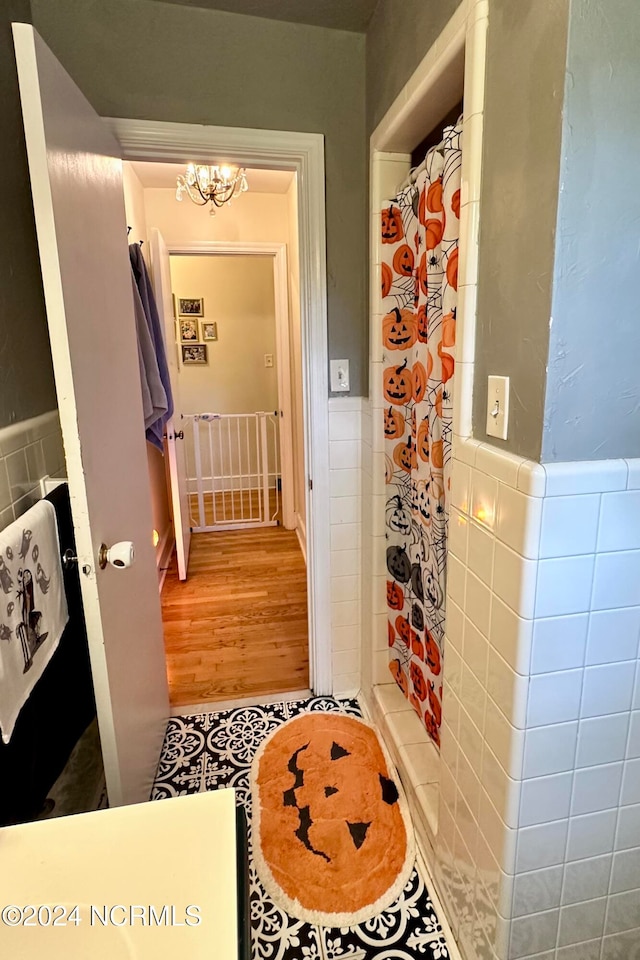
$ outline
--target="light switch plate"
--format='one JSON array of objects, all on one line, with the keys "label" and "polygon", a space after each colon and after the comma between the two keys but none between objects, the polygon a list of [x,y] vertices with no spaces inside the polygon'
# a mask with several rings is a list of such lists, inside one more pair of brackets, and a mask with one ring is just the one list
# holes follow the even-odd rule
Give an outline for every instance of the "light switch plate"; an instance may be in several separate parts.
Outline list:
[{"label": "light switch plate", "polygon": [[269,368],[273,367],[274,363],[273,358],[273,354],[266,354],[264,355],[265,367]]},{"label": "light switch plate", "polygon": [[509,392],[509,378],[501,376],[488,376],[487,410],[486,431],[487,435],[506,440],[508,432]]},{"label": "light switch plate", "polygon": [[330,391],[339,393],[349,392],[350,388],[349,363],[348,359],[330,360]]}]

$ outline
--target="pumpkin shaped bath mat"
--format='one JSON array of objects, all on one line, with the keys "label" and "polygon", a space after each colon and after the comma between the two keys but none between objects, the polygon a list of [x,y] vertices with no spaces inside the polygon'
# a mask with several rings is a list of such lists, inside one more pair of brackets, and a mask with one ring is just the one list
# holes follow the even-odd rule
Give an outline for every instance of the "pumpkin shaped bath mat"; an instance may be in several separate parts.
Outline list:
[{"label": "pumpkin shaped bath mat", "polygon": [[290,915],[311,923],[336,927],[350,926],[363,922],[390,905],[402,891],[411,873],[415,858],[414,836],[405,797],[385,748],[370,725],[354,717],[333,713],[310,713],[288,720],[266,739],[254,758],[251,773],[254,860],[260,879],[274,902]]}]

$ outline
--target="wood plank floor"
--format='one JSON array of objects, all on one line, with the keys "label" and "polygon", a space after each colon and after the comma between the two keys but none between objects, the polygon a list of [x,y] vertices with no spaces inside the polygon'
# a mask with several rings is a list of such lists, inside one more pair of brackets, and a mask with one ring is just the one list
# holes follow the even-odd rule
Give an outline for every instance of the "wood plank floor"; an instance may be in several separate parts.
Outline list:
[{"label": "wood plank floor", "polygon": [[295,531],[273,527],[247,530],[193,534],[188,579],[182,583],[178,580],[175,557],[167,574],[162,596],[165,645],[171,705],[175,706],[306,689],[309,681],[306,568]]}]

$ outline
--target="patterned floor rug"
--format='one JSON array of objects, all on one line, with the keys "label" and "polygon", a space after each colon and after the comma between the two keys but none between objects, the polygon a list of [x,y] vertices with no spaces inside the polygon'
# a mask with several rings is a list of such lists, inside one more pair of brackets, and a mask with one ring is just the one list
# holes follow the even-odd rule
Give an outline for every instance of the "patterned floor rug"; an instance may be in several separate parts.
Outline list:
[{"label": "patterned floor rug", "polygon": [[[401,894],[389,907],[370,919],[356,925],[336,928],[319,926],[291,917],[274,903],[260,882],[252,861],[250,867],[251,895],[251,916],[254,960],[412,960],[417,957],[427,960],[447,960],[450,956],[444,935],[425,885],[417,869],[413,870]],[[361,713],[356,700],[313,699],[247,707],[170,719],[152,796],[154,800],[234,786],[238,802],[244,807],[249,824],[249,842],[251,851],[251,812],[250,769],[253,758],[266,737],[288,720],[305,713],[332,712],[359,717]]]}]

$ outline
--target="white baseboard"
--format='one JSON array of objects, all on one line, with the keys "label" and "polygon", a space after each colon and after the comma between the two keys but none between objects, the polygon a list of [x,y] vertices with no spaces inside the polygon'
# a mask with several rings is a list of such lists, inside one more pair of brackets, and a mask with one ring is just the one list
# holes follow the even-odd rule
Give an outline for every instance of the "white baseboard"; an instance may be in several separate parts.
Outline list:
[{"label": "white baseboard", "polygon": [[296,532],[305,564],[307,564],[306,539],[306,529],[305,524],[299,514],[295,514],[295,526]]}]

